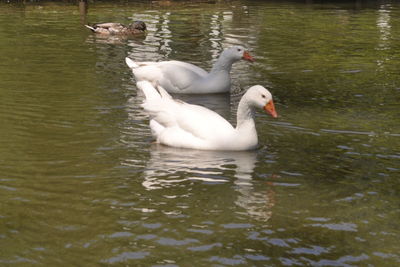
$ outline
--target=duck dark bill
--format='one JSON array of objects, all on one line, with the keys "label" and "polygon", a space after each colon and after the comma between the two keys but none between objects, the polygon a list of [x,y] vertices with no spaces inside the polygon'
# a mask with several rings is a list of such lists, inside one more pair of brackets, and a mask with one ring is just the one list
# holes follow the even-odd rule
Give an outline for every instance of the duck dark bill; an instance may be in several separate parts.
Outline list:
[{"label": "duck dark bill", "polygon": [[253,62],[255,61],[253,57],[250,55],[248,51],[246,51],[243,53],[243,57],[242,57],[243,59],[248,61]]},{"label": "duck dark bill", "polygon": [[265,105],[263,109],[268,113],[274,118],[277,118],[278,116],[278,115],[275,109],[273,101],[272,100],[270,101]]}]

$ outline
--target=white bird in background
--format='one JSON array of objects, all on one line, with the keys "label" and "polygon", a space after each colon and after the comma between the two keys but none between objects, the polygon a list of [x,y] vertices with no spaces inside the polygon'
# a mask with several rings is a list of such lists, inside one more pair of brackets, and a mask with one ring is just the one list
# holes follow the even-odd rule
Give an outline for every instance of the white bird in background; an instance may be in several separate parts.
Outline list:
[{"label": "white bird in background", "polygon": [[182,101],[173,99],[162,87],[157,86],[157,90],[150,82],[144,81],[139,81],[136,86],[145,94],[145,99],[142,105],[144,109],[150,116],[150,126],[152,133],[157,142],[168,146],[204,150],[235,150],[235,151],[256,149],[258,142],[257,133],[254,118],[255,108],[263,109],[276,119],[277,116],[271,94],[266,88],[259,85],[253,86],[247,90],[240,100],[237,112],[237,126],[235,128],[225,119],[215,112],[201,106],[189,104]]},{"label": "white bird in background", "polygon": [[253,62],[254,60],[246,50],[240,46],[233,46],[223,51],[209,73],[206,71],[192,64],[180,61],[143,62],[136,62],[127,57],[126,62],[131,69],[135,77],[136,81],[148,81],[155,86],[161,86],[167,91],[171,93],[198,94],[221,93],[229,92],[231,88],[231,83],[230,72],[232,64],[242,59]]}]

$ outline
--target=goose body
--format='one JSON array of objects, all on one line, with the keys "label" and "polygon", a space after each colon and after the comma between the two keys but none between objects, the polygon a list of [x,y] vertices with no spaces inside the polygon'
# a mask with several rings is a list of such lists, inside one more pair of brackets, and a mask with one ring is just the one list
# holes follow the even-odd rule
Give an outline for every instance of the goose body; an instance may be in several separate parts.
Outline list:
[{"label": "goose body", "polygon": [[171,93],[198,94],[221,93],[229,92],[231,87],[231,82],[230,71],[233,64],[242,59],[250,61],[255,61],[244,48],[240,46],[233,46],[223,51],[218,59],[213,66],[210,73],[201,68],[192,64],[180,61],[143,62],[136,62],[127,57],[126,62],[131,69],[135,77],[136,81],[148,81],[155,86],[161,86],[167,91]]},{"label": "goose body", "polygon": [[86,25],[84,26],[88,28],[93,32],[98,34],[107,35],[126,35],[137,34],[145,32],[146,28],[146,24],[142,21],[135,21],[135,22],[126,26],[124,24],[118,23],[101,23],[90,25]]},{"label": "goose body", "polygon": [[261,108],[265,110],[274,117],[277,117],[273,102],[271,93],[266,89],[259,85],[249,88],[240,101],[237,113],[237,126],[233,127],[228,121],[215,112],[201,106],[189,104],[182,101],[173,99],[162,87],[158,86],[157,89],[149,82],[145,81],[139,81],[136,86],[145,94],[145,100],[142,106],[146,112],[150,115],[150,127],[153,135],[157,142],[168,146],[204,150],[235,150],[235,151],[256,149],[258,143],[258,139],[254,119],[254,108]]}]

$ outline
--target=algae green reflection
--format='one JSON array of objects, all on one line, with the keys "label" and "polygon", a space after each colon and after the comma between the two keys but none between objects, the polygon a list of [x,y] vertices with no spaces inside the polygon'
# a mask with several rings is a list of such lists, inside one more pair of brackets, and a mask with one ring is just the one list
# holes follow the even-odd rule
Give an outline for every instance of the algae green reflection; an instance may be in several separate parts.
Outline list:
[{"label": "algae green reflection", "polygon": [[[399,228],[400,152],[400,43],[400,5],[395,1],[311,1],[239,1],[127,1],[92,1],[87,5],[71,2],[19,1],[0,4],[0,265],[92,266],[103,265],[150,266],[264,266],[300,265],[343,266],[397,266],[400,262]],[[233,93],[229,95],[180,96],[184,101],[208,106],[234,123],[237,104],[244,89],[259,83],[271,91],[280,117],[274,121],[259,112],[256,119],[260,145],[256,151],[235,153],[175,149],[153,144],[146,115],[140,107],[143,97],[137,91],[133,77],[124,60],[127,56],[138,61],[183,60],[209,70],[222,50],[232,45],[241,45],[247,48],[256,60],[253,65],[241,61],[232,68]],[[84,27],[84,23],[117,22],[128,24],[136,19],[147,24],[147,34],[135,37],[103,37],[94,35]]]}]

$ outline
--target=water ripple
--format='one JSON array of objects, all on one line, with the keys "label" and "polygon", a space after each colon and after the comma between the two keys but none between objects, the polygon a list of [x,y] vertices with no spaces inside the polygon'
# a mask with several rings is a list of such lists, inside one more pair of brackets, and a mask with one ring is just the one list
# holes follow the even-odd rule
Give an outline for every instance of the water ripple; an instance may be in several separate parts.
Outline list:
[{"label": "water ripple", "polygon": [[[0,107],[0,200],[3,204],[0,213],[0,224],[5,227],[0,235],[2,246],[0,265],[135,265],[158,266],[214,265],[235,266],[328,265],[332,266],[397,265],[400,261],[398,245],[398,211],[399,137],[397,96],[399,92],[397,45],[400,7],[394,3],[373,6],[367,3],[306,4],[240,0],[235,2],[173,1],[118,3],[97,2],[89,5],[86,16],[74,5],[48,2],[0,3],[0,49],[2,56],[0,79],[3,103]],[[182,100],[204,105],[234,122],[238,102],[245,89],[254,84],[267,85],[273,94],[280,117],[275,121],[258,111],[256,118],[260,149],[248,152],[220,152],[173,149],[155,145],[148,126],[148,117],[141,107],[143,96],[138,92],[131,72],[124,62],[126,56],[145,61],[184,60],[209,70],[223,49],[233,44],[244,45],[257,60],[253,65],[240,60],[231,68],[233,94],[226,96],[179,96]],[[83,20],[124,22],[142,19],[148,26],[147,33],[139,37],[101,37],[92,34],[83,27]]]},{"label": "water ripple", "polygon": [[178,240],[171,238],[161,238],[156,242],[162,245],[169,246],[182,246],[194,243],[199,243],[199,240],[195,239],[193,239],[187,238],[182,240]]},{"label": "water ripple", "polygon": [[101,261],[102,263],[113,264],[127,262],[125,261],[132,260],[143,259],[150,255],[150,253],[148,252],[124,252],[114,257],[109,258]]}]

